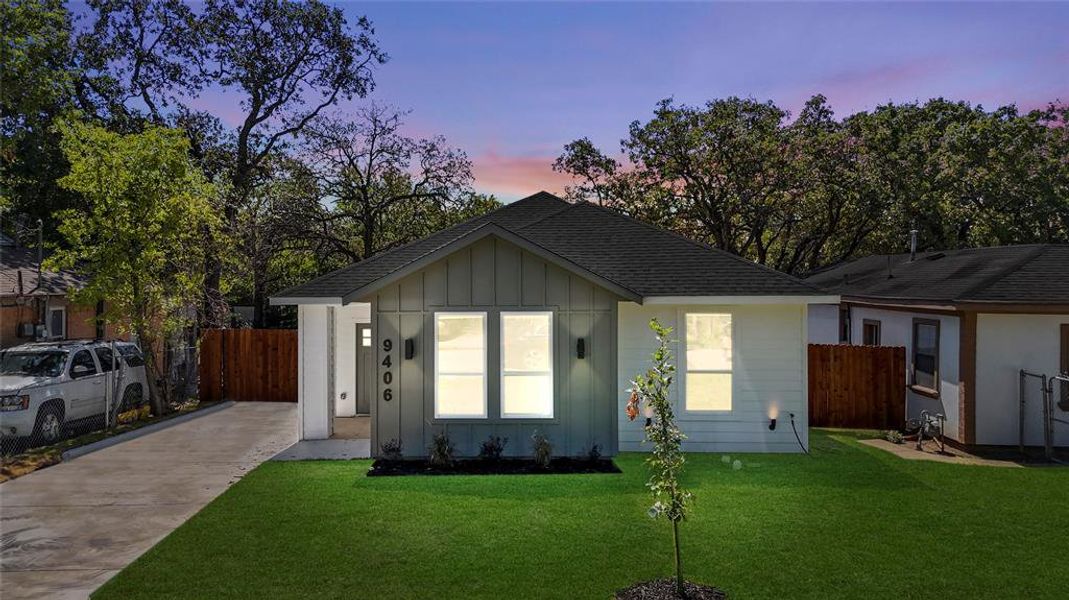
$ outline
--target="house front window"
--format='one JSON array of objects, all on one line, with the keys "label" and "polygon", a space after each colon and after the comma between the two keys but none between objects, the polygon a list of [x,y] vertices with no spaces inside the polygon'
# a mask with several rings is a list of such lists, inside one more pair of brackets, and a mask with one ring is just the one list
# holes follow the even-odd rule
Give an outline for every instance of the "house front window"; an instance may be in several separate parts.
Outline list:
[{"label": "house front window", "polygon": [[551,312],[501,312],[501,417],[506,418],[553,418],[553,316]]},{"label": "house front window", "polygon": [[938,395],[939,385],[939,322],[935,320],[921,319],[915,319],[913,323],[912,372],[912,384],[917,391],[931,395]]},{"label": "house front window", "polygon": [[732,410],[732,318],[730,314],[693,313],[685,315],[685,410],[690,411],[719,412]]},{"label": "house front window", "polygon": [[445,312],[435,314],[435,356],[435,418],[486,418],[487,414],[486,312]]}]

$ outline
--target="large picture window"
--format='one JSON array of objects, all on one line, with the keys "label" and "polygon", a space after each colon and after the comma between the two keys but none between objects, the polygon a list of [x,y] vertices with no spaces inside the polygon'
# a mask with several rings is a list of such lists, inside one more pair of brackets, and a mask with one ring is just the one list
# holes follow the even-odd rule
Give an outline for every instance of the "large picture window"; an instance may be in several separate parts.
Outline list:
[{"label": "large picture window", "polygon": [[915,319],[913,325],[912,370],[912,384],[916,391],[937,396],[939,392],[939,322],[935,320]]},{"label": "large picture window", "polygon": [[501,414],[502,418],[553,418],[553,325],[551,312],[501,312]]},{"label": "large picture window", "polygon": [[732,411],[732,319],[730,314],[695,314],[685,315],[685,409],[689,411]]},{"label": "large picture window", "polygon": [[435,314],[435,418],[483,418],[487,417],[486,384],[486,313],[443,312]]}]

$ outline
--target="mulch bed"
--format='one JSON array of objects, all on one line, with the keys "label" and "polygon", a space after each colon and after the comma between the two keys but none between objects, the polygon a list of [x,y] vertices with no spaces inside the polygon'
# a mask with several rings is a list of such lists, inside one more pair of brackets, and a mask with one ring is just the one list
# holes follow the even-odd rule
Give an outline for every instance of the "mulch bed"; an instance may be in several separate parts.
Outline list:
[{"label": "mulch bed", "polygon": [[434,466],[425,460],[395,460],[379,459],[374,462],[366,475],[371,476],[453,475],[517,475],[619,473],[620,469],[610,459],[600,459],[596,460],[569,458],[556,458],[551,461],[549,468],[542,468],[529,459],[511,459],[489,460],[474,459],[458,460],[449,466]]},{"label": "mulch bed", "polygon": [[[615,600],[682,600],[675,594],[675,580],[670,578],[639,583],[615,593]],[[685,600],[724,600],[727,596],[723,591],[713,587],[697,584],[688,581],[684,581]]]}]

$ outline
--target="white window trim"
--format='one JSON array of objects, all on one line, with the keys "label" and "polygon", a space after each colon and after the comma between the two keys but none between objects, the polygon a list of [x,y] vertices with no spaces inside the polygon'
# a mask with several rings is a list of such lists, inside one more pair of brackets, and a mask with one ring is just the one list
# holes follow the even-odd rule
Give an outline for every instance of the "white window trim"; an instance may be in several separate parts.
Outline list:
[{"label": "white window trim", "polygon": [[[677,322],[682,333],[679,337],[679,350],[678,354],[679,372],[683,375],[679,379],[680,386],[679,410],[682,415],[692,417],[730,417],[735,413],[737,392],[734,374],[734,368],[736,352],[736,321],[735,314],[729,310],[717,310],[711,307],[709,310],[680,310],[677,316]],[[689,372],[686,359],[687,353],[687,342],[686,321],[687,315],[725,315],[730,318],[731,326],[731,369],[705,370],[694,370],[695,373],[726,373],[731,375],[731,409],[725,410],[711,410],[689,409],[687,403],[686,377]]]},{"label": "white window trim", "polygon": [[[488,342],[488,316],[486,311],[436,311],[433,316],[433,324],[434,342],[433,349],[434,371],[434,418],[444,420],[487,419],[488,415]],[[483,402],[481,414],[458,414],[442,415],[439,411],[438,397],[439,393],[438,385],[440,372],[439,368],[438,319],[439,315],[462,316],[482,316],[483,356]]]},{"label": "white window trim", "polygon": [[[502,419],[527,419],[550,420],[555,418],[556,388],[556,383],[554,371],[555,357],[554,315],[552,311],[500,311],[499,316],[499,363],[500,367],[499,384],[500,396],[499,411]],[[504,317],[511,315],[544,315],[549,317],[549,374],[553,396],[550,400],[550,411],[548,415],[542,414],[506,414],[504,409],[505,403],[504,392],[505,388],[504,381],[506,375],[538,375],[545,374],[545,372],[519,371],[509,372],[505,370]]]},{"label": "white window trim", "polygon": [[[49,339],[58,340],[66,339],[67,335],[66,328],[67,323],[66,306],[50,307],[48,308],[47,321],[48,335]],[[58,335],[52,331],[52,314],[55,312],[59,312],[63,313],[62,326],[63,331]]]}]

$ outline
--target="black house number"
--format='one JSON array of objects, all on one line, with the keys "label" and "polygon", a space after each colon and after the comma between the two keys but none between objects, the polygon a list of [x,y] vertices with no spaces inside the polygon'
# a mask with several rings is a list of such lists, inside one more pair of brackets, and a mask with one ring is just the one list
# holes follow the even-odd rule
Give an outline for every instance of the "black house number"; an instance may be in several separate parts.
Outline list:
[{"label": "black house number", "polygon": [[[381,363],[382,366],[388,369],[392,366],[392,360],[390,355],[393,345],[391,339],[384,339],[382,343],[382,348],[385,355]],[[392,371],[388,370],[383,372],[382,379],[384,384],[388,385],[392,383]],[[393,396],[391,388],[387,387],[383,389],[383,400],[387,402],[391,401]]]}]

